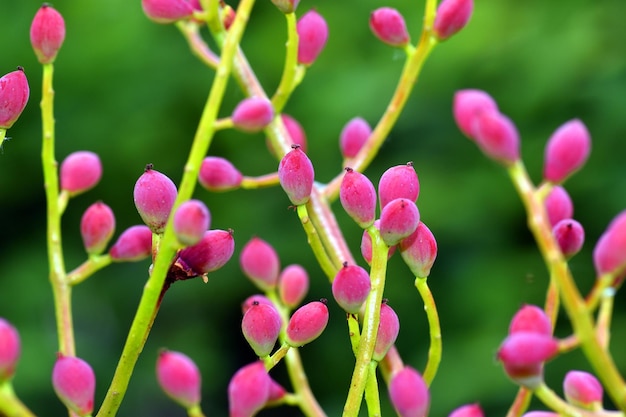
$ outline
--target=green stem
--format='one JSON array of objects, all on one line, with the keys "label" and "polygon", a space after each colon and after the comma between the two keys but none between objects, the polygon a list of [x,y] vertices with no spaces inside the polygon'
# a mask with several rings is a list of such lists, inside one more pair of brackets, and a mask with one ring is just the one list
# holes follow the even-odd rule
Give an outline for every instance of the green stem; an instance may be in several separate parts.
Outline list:
[{"label": "green stem", "polygon": [[219,63],[219,58],[207,45],[200,35],[198,25],[194,22],[189,21],[187,22],[182,20],[177,22],[176,21],[176,26],[181,32],[187,41],[191,51],[196,56],[209,68],[216,69]]},{"label": "green stem", "polygon": [[314,396],[310,388],[306,374],[304,370],[300,355],[298,349],[289,349],[285,358],[287,366],[287,370],[294,390],[299,399],[299,407],[306,417],[326,417],[326,415]]},{"label": "green stem", "polygon": [[241,189],[255,189],[274,186],[279,184],[279,181],[277,171],[272,173],[255,177],[244,176],[240,185]]},{"label": "green stem", "polygon": [[353,353],[356,357],[358,351],[358,347],[360,342],[360,327],[358,318],[356,314],[347,314],[347,321],[348,325],[349,337]]},{"label": "green stem", "polygon": [[534,394],[547,406],[556,412],[561,416],[570,417],[606,417],[613,416],[611,417],[623,416],[622,412],[600,410],[598,411],[584,410],[576,407],[566,402],[552,391],[544,382],[534,390]]},{"label": "green stem", "polygon": [[529,407],[532,396],[532,391],[524,387],[520,387],[514,400],[505,417],[521,417]]},{"label": "green stem", "polygon": [[101,255],[90,256],[85,262],[67,274],[67,282],[71,285],[75,285],[82,282],[91,276],[96,272],[112,263],[112,258],[107,254]]},{"label": "green stem", "polygon": [[378,362],[374,361],[371,361],[368,367],[368,375],[365,390],[365,397],[368,410],[368,417],[379,417],[382,415],[381,413],[379,391],[378,386],[376,370],[377,370]]},{"label": "green stem", "polygon": [[415,285],[424,303],[424,309],[426,313],[429,325],[430,344],[427,363],[423,375],[426,384],[430,386],[437,372],[442,356],[442,343],[440,323],[436,306],[435,301],[430,290],[427,283],[427,279],[418,277],[415,281]]},{"label": "green stem", "polygon": [[189,417],[205,417],[204,413],[202,411],[201,407],[198,405],[188,408],[187,411],[187,413]]},{"label": "green stem", "polygon": [[305,204],[297,206],[297,212],[303,227],[306,233],[308,242],[311,247],[316,258],[320,266],[331,282],[336,275],[337,269],[333,264],[326,251],[317,230],[311,221]]},{"label": "green stem", "polygon": [[287,23],[287,37],[285,62],[282,76],[277,90],[271,100],[276,113],[281,113],[287,101],[297,84],[296,79],[297,68],[298,36],[296,28],[296,18],[295,13],[289,13],[285,15]]},{"label": "green stem", "polygon": [[33,417],[35,416],[20,400],[15,394],[11,381],[6,381],[1,383],[0,384],[0,415],[8,417]]}]

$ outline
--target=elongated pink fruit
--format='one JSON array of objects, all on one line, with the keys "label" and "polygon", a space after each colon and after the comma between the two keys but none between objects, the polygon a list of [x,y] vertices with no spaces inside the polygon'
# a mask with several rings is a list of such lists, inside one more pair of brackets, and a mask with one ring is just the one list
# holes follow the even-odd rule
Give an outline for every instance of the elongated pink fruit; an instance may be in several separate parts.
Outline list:
[{"label": "elongated pink fruit", "polygon": [[180,352],[162,350],[157,357],[156,370],[157,381],[165,393],[177,403],[187,409],[199,405],[201,398],[201,376],[198,368],[191,358]]},{"label": "elongated pink fruit", "polygon": [[329,317],[329,313],[326,304],[326,300],[311,302],[302,306],[292,314],[286,329],[286,342],[293,347],[299,347],[309,343],[319,337],[326,327]]},{"label": "elongated pink fruit", "polygon": [[153,166],[150,164],[146,166],[144,173],[136,181],[133,193],[135,206],[143,221],[153,232],[158,234],[163,233],[164,229],[169,217],[177,195],[177,190],[175,185],[172,180],[160,172],[153,169]]},{"label": "elongated pink fruit", "polygon": [[393,374],[390,379],[388,389],[391,402],[400,417],[427,417],[430,404],[430,396],[428,388],[421,375],[413,368],[409,366],[405,367]]},{"label": "elongated pink fruit", "polygon": [[72,195],[77,195],[86,191],[94,187],[100,181],[102,174],[102,165],[99,156],[95,153],[88,151],[77,151],[68,155],[62,162],[60,168],[60,186],[62,190],[66,190]]},{"label": "elongated pink fruit", "polygon": [[12,378],[14,374],[16,366],[20,356],[21,350],[21,346],[19,334],[15,327],[4,318],[0,317],[0,384]]},{"label": "elongated pink fruit", "polygon": [[278,171],[278,175],[281,186],[289,198],[293,205],[298,205],[305,204],[309,200],[313,185],[314,179],[314,169],[311,161],[301,149],[299,145],[293,145],[292,150],[284,155],[279,164]]},{"label": "elongated pink fruit", "polygon": [[244,245],[239,258],[241,268],[245,275],[260,289],[264,291],[270,290],[275,288],[277,284],[280,271],[280,260],[277,253],[273,247],[266,241],[257,237],[254,237]]},{"label": "elongated pink fruit", "polygon": [[309,10],[297,21],[297,31],[299,39],[298,48],[298,63],[305,65],[312,65],[322,51],[328,38],[328,26],[324,18],[316,10]]},{"label": "elongated pink fruit", "polygon": [[360,227],[365,228],[369,227],[374,223],[376,214],[376,204],[377,200],[376,191],[371,181],[362,173],[355,171],[348,167],[342,179],[340,186],[339,196],[342,206],[346,212]]},{"label": "elongated pink fruit", "polygon": [[64,41],[66,33],[66,29],[64,20],[62,16],[58,11],[48,4],[44,3],[37,12],[31,24],[30,31],[30,40],[34,51],[40,63],[45,64],[51,63],[55,60],[56,56]]},{"label": "elongated pink fruit", "polygon": [[88,254],[99,254],[103,252],[112,237],[115,230],[115,217],[111,208],[102,202],[96,202],[87,208],[82,217],[80,227],[83,243]]},{"label": "elongated pink fruit", "polygon": [[272,388],[272,381],[262,361],[257,361],[242,367],[234,374],[229,383],[228,388],[229,410],[229,417],[252,417],[265,406],[270,397],[270,393]]},{"label": "elongated pink fruit", "polygon": [[22,68],[19,66],[17,70],[0,77],[0,129],[9,129],[17,120],[23,111],[28,101],[30,91],[27,79]]},{"label": "elongated pink fruit", "polygon": [[134,225],[125,230],[118,238],[109,251],[111,258],[115,261],[137,261],[146,258],[151,255],[152,241],[152,232],[146,225]]},{"label": "elongated pink fruit", "polygon": [[591,148],[591,140],[590,135],[585,125],[579,119],[574,119],[564,124],[557,129],[549,139],[545,149],[544,168],[544,178],[549,181],[556,183],[562,182],[576,171],[582,167],[588,158]]},{"label": "elongated pink fruit", "polygon": [[52,384],[57,395],[66,406],[80,416],[86,416],[92,413],[94,405],[95,387],[95,375],[90,365],[80,358],[71,356],[63,356],[60,353],[52,371]]},{"label": "elongated pink fruit", "polygon": [[181,250],[178,255],[180,261],[194,273],[198,275],[203,275],[214,271],[225,265],[231,258],[234,252],[234,245],[233,230],[227,230],[213,229],[205,232],[201,241],[194,245]]},{"label": "elongated pink fruit", "polygon": [[370,16],[369,24],[370,28],[376,37],[386,44],[397,47],[401,47],[407,45],[410,40],[410,36],[407,30],[404,18],[397,9],[386,7],[382,7],[373,11]]}]

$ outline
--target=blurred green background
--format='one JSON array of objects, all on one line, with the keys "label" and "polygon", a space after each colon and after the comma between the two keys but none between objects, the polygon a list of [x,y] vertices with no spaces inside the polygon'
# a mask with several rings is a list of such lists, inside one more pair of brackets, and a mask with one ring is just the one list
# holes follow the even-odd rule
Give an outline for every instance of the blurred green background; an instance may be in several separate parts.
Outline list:
[{"label": "blurred green background", "polygon": [[[420,212],[439,242],[439,255],[429,281],[438,304],[443,330],[444,359],[432,389],[432,416],[444,416],[462,403],[479,402],[490,416],[504,415],[516,391],[493,357],[512,316],[522,303],[542,304],[548,276],[527,228],[521,204],[503,169],[487,159],[455,127],[451,115],[452,93],[461,88],[482,88],[494,96],[503,112],[515,120],[523,138],[522,154],[533,179],[540,181],[544,142],[559,125],[572,118],[581,118],[591,131],[594,149],[585,169],[565,184],[575,203],[575,216],[586,228],[587,243],[570,264],[582,291],[588,291],[594,278],[591,254],[594,242],[611,218],[626,206],[626,104],[625,1],[561,0],[549,1],[478,0],[469,27],[434,50],[401,117],[367,174],[375,183],[387,167],[413,160],[421,181]],[[154,24],[144,17],[139,1],[111,0],[105,2],[57,0],[53,4],[65,17],[68,35],[55,65],[57,160],[81,148],[99,153],[104,167],[104,178],[95,189],[72,200],[63,219],[64,245],[68,271],[85,260],[78,225],[84,209],[98,199],[115,210],[118,232],[140,221],[132,201],[132,186],[148,162],[178,183],[193,133],[213,75],[195,59],[174,27]],[[118,415],[123,416],[182,416],[186,413],[161,393],[153,375],[159,347],[183,351],[195,360],[203,372],[203,406],[207,415],[227,415],[226,384],[236,369],[255,358],[240,333],[240,302],[256,290],[240,273],[237,260],[242,245],[256,235],[276,246],[283,264],[300,263],[308,268],[313,284],[307,299],[332,298],[329,285],[314,260],[297,219],[280,188],[213,194],[199,188],[195,194],[210,206],[214,228],[233,228],[236,241],[236,254],[225,268],[212,274],[207,285],[196,279],[175,284],[168,292]],[[41,2],[0,0],[0,74],[24,66],[31,84],[31,99],[22,117],[9,132],[0,157],[0,315],[15,324],[22,336],[23,352],[14,384],[19,396],[40,416],[62,415],[63,409],[49,385],[57,346],[45,248],[45,204],[40,163],[40,128],[39,110],[41,71],[28,42],[29,25]],[[424,1],[301,1],[298,15],[313,7],[327,19],[330,29],[329,43],[285,108],[305,126],[317,180],[325,183],[341,170],[337,135],[348,120],[358,114],[374,125],[387,103],[403,62],[401,53],[378,42],[367,27],[369,13],[378,6],[394,6],[404,14],[414,39],[419,35]],[[78,355],[90,362],[97,374],[97,405],[104,396],[147,275],[148,262],[112,265],[74,289],[74,308]],[[319,340],[301,350],[312,386],[329,416],[341,415],[353,363],[342,312],[331,302],[331,322]],[[391,259],[386,297],[400,316],[401,330],[397,345],[404,361],[422,370],[429,341],[425,317],[410,273],[397,255]],[[242,45],[267,92],[272,92],[281,76],[285,28],[283,18],[268,0],[257,3]],[[275,171],[277,163],[265,149],[263,134],[219,133],[209,153],[227,157],[248,176]],[[557,392],[567,369],[589,369],[581,355],[575,351],[548,364],[547,379]],[[624,294],[618,294],[613,330],[616,363],[626,372]],[[361,231],[333,204],[349,243],[357,255]],[[221,115],[227,115],[242,96],[231,82]],[[298,410],[283,407],[262,412],[263,416],[298,416]],[[560,317],[557,335],[566,336],[570,331],[566,317]],[[288,385],[281,365],[271,375]],[[382,398],[385,415],[392,415],[385,393]]]}]

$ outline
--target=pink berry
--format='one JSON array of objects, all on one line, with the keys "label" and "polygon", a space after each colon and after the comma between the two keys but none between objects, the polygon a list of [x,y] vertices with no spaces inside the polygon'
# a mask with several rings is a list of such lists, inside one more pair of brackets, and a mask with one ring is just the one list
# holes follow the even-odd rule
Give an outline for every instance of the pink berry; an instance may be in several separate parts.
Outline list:
[{"label": "pink berry", "polygon": [[234,126],[241,131],[252,133],[260,131],[270,124],[274,117],[274,111],[271,103],[268,99],[260,97],[251,97],[243,100],[236,106],[231,116]]},{"label": "pink berry", "polygon": [[22,68],[18,67],[16,71],[11,72],[0,77],[0,129],[9,129],[17,120],[23,111],[28,101],[30,91],[27,79]]},{"label": "pink berry", "polygon": [[521,332],[527,332],[536,333],[547,336],[552,335],[552,322],[543,309],[536,306],[527,304],[521,307],[512,318],[509,327],[509,334]]},{"label": "pink berry", "polygon": [[411,161],[404,165],[400,165],[391,167],[384,172],[379,180],[378,191],[381,209],[387,205],[391,201],[397,198],[406,198],[415,202],[418,198],[420,189],[419,179]]},{"label": "pink berry", "polygon": [[269,393],[268,402],[278,401],[284,398],[287,393],[287,392],[284,387],[277,382],[273,379],[271,379],[270,391]]},{"label": "pink berry", "polygon": [[370,293],[371,287],[371,281],[368,272],[363,268],[357,265],[349,265],[344,262],[344,266],[338,271],[333,280],[332,285],[332,293],[337,303],[348,313],[353,314],[357,314]]},{"label": "pink berry", "polygon": [[313,185],[314,179],[314,169],[310,160],[298,145],[293,145],[292,150],[284,155],[279,164],[278,171],[278,175],[281,186],[294,206],[305,204],[309,200]]},{"label": "pink berry", "polygon": [[99,181],[102,175],[102,167],[100,159],[97,154],[89,151],[79,151],[69,154],[62,162],[60,168],[60,185],[62,190],[66,190],[72,195],[76,195],[84,192],[94,187]]},{"label": "pink berry", "polygon": [[487,156],[496,160],[506,165],[510,165],[520,158],[520,141],[517,129],[513,122],[507,117],[496,111],[482,112],[476,119],[475,132],[475,140],[479,147]]},{"label": "pink berry", "polygon": [[588,158],[591,147],[591,139],[588,131],[585,125],[579,120],[575,119],[564,124],[555,131],[549,139],[545,149],[544,168],[544,178],[548,181],[555,183],[561,183],[584,164]]},{"label": "pink berry", "polygon": [[257,304],[268,304],[275,308],[274,304],[267,296],[260,294],[255,294],[250,296],[245,299],[241,306],[242,308],[242,314],[244,315],[252,305]]},{"label": "pink berry", "polygon": [[393,374],[390,379],[388,389],[391,402],[397,412],[399,417],[425,417],[428,413],[430,402],[430,395],[426,384],[420,374],[413,368],[409,366],[405,367]]},{"label": "pink berry", "polygon": [[312,65],[325,46],[328,36],[328,27],[326,22],[320,14],[314,10],[310,10],[301,17],[297,23],[297,32],[299,37],[298,50],[298,63],[305,65]]},{"label": "pink berry", "polygon": [[191,17],[193,13],[193,6],[186,0],[142,0],[142,7],[144,12],[148,18],[157,23],[168,24],[183,19]]},{"label": "pink berry", "polygon": [[307,149],[307,139],[306,134],[303,128],[299,122],[293,117],[282,112],[281,117],[286,129],[290,136],[293,144],[299,145],[301,150],[306,153]]},{"label": "pink berry", "polygon": [[95,375],[89,364],[80,358],[69,356],[59,355],[52,372],[52,384],[57,395],[66,406],[80,416],[86,416],[92,413],[94,404],[95,388]]},{"label": "pink berry", "polygon": [[371,181],[362,173],[355,171],[348,167],[341,182],[339,195],[341,204],[349,216],[361,227],[365,229],[372,225],[375,221],[377,197],[375,188]]},{"label": "pink berry", "polygon": [[170,398],[183,407],[187,409],[199,405],[201,398],[201,375],[199,369],[191,358],[182,353],[173,351],[163,350],[158,355],[156,366],[156,372],[157,380],[161,388]]},{"label": "pink berry", "polygon": [[434,236],[428,227],[424,223],[420,221],[415,231],[410,235],[400,241],[399,245],[401,257],[416,277],[424,278],[428,277],[437,255],[437,243]]},{"label": "pink berry", "polygon": [[204,275],[219,269],[227,263],[231,258],[234,252],[234,241],[232,229],[227,231],[218,229],[213,229],[205,232],[201,241],[195,245],[182,249],[178,255],[180,261],[196,275]]},{"label": "pink berry", "polygon": [[394,344],[398,335],[400,326],[398,317],[394,310],[384,301],[381,305],[379,325],[374,349],[372,359],[381,362],[389,350]]},{"label": "pink berry", "polygon": [[44,64],[48,64],[54,61],[59,50],[64,42],[66,31],[64,19],[60,13],[47,3],[44,3],[36,13],[30,27],[30,41],[36,55],[40,63]]},{"label": "pink berry", "polygon": [[297,309],[292,315],[288,323],[286,331],[286,342],[293,347],[299,347],[307,344],[319,337],[326,327],[329,318],[329,314],[325,299],[322,300],[310,302]]},{"label": "pink berry", "polygon": [[138,212],[146,225],[155,233],[162,234],[177,196],[177,190],[175,184],[165,175],[153,169],[150,163],[136,182],[134,188],[134,202]]},{"label": "pink berry", "polygon": [[291,13],[293,13],[296,9],[298,5],[300,0],[272,0],[272,2],[281,12],[286,14]]},{"label": "pink berry", "polygon": [[308,292],[309,286],[309,276],[306,270],[301,265],[293,264],[284,268],[280,274],[278,280],[278,292],[281,300],[284,305],[290,308],[295,308],[300,304]]},{"label": "pink berry", "polygon": [[404,18],[397,10],[389,7],[381,7],[372,12],[370,16],[369,25],[374,35],[386,44],[397,47],[402,47],[408,44],[410,40],[410,36],[407,30]]},{"label": "pink berry", "polygon": [[17,363],[19,359],[21,351],[21,345],[18,331],[8,321],[1,317],[0,318],[0,386],[4,382],[9,380],[13,377]]},{"label": "pink berry", "polygon": [[613,272],[617,272],[621,274],[626,266],[626,211],[621,211],[611,222],[604,233],[600,237],[597,242],[593,252],[594,265],[598,276]]},{"label": "pink berry", "polygon": [[397,244],[403,239],[411,235],[416,230],[420,220],[420,215],[417,207],[414,202],[405,198],[397,198],[388,203],[381,211],[380,224],[380,233],[383,240],[389,247]]},{"label": "pink berry", "polygon": [[555,185],[545,199],[545,206],[549,222],[553,227],[560,221],[564,219],[572,218],[574,210],[573,203],[567,191],[561,185]]},{"label": "pink berry", "polygon": [[[360,244],[361,253],[365,261],[370,265],[372,261],[372,243],[371,238],[367,230],[364,230],[362,235],[361,246]],[[395,252],[398,246],[394,245],[394,246],[389,247],[388,254],[388,260]],[[380,230],[380,220],[375,220],[373,224],[376,228]]]},{"label": "pink berry", "polygon": [[516,382],[531,389],[539,385],[543,379],[543,364],[558,353],[558,342],[549,335],[533,332],[520,331],[512,333],[504,340],[499,349],[497,355],[498,360],[501,361],[508,376]]},{"label": "pink berry", "polygon": [[174,231],[179,242],[186,246],[194,245],[200,241],[209,227],[211,218],[209,210],[202,201],[192,199],[184,202],[179,206],[174,214],[173,223]]},{"label": "pink berry", "polygon": [[83,243],[88,254],[95,255],[102,253],[112,237],[115,229],[115,219],[114,214],[110,207],[102,202],[96,202],[87,208],[82,217],[80,227]]},{"label": "pink berry", "polygon": [[468,137],[474,139],[476,135],[476,128],[478,117],[485,112],[498,111],[497,105],[495,101],[490,95],[483,91],[474,89],[467,89],[457,91],[454,96],[453,105],[453,115],[456,123],[460,130]]},{"label": "pink berry", "polygon": [[231,162],[224,158],[212,156],[207,156],[202,162],[199,173],[199,183],[205,188],[210,191],[224,191],[238,188],[242,181],[243,177],[241,173]]},{"label": "pink berry", "polygon": [[367,121],[361,117],[355,117],[348,122],[343,128],[340,134],[339,142],[341,153],[344,158],[352,158],[356,156],[366,142],[373,131]]},{"label": "pink berry", "polygon": [[241,326],[243,334],[257,356],[264,357],[271,353],[278,338],[282,324],[282,320],[280,315],[276,309],[270,304],[254,302],[247,310],[243,317]]},{"label": "pink berry", "polygon": [[453,410],[447,417],[484,417],[484,413],[482,409],[479,404],[467,404]]},{"label": "pink berry", "polygon": [[252,417],[263,408],[269,399],[272,385],[272,381],[264,366],[263,362],[257,361],[240,368],[233,376],[230,381],[228,387],[229,411],[229,417]]},{"label": "pink berry", "polygon": [[580,251],[583,245],[585,236],[584,230],[581,224],[577,221],[573,219],[564,219],[557,223],[554,227],[552,231],[556,241],[565,257],[570,258]]},{"label": "pink berry", "polygon": [[260,289],[264,291],[270,290],[275,288],[277,284],[280,271],[280,261],[277,253],[273,247],[267,242],[257,237],[255,237],[246,243],[241,252],[240,257],[240,266],[244,274]]},{"label": "pink berry", "polygon": [[565,396],[568,402],[575,406],[587,409],[593,409],[594,405],[602,405],[603,395],[603,386],[596,377],[588,372],[574,370],[568,372],[564,378],[563,387]]},{"label": "pink berry", "polygon": [[474,5],[472,0],[443,0],[438,7],[435,20],[433,26],[433,31],[439,40],[445,40],[458,32],[466,26],[470,19],[472,14]]},{"label": "pink berry", "polygon": [[110,248],[109,253],[111,257],[114,261],[137,261],[145,258],[151,255],[152,241],[152,232],[146,225],[134,225],[125,230],[118,238],[114,245]]}]

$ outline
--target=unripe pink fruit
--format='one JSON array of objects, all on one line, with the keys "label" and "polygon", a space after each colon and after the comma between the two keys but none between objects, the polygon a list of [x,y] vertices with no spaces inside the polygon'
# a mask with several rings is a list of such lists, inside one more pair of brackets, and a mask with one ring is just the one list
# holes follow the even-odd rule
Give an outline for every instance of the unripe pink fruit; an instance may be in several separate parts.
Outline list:
[{"label": "unripe pink fruit", "polygon": [[228,387],[229,411],[229,417],[252,417],[265,406],[269,398],[272,385],[272,381],[264,366],[263,362],[257,361],[240,368],[233,376],[230,381]]},{"label": "unripe pink fruit", "polygon": [[467,404],[453,410],[447,417],[484,417],[484,413],[482,409],[479,404]]},{"label": "unripe pink fruit", "polygon": [[239,187],[242,181],[243,177],[241,173],[231,162],[224,158],[212,156],[207,156],[202,162],[199,172],[199,181],[202,186],[210,191],[224,191],[234,189]]},{"label": "unripe pink fruit", "polygon": [[177,196],[177,190],[175,184],[165,175],[153,169],[150,163],[136,182],[134,188],[134,202],[137,210],[145,224],[155,233],[162,234]]},{"label": "unripe pink fruit", "polygon": [[94,404],[95,388],[95,375],[89,364],[80,358],[69,356],[59,355],[52,372],[52,384],[57,395],[61,400],[65,406],[76,413],[80,416],[86,416],[92,413]]},{"label": "unripe pink fruit", "polygon": [[611,222],[604,233],[599,238],[594,249],[593,256],[595,268],[598,276],[618,270],[623,271],[626,266],[626,211],[621,211]]},{"label": "unripe pink fruit", "polygon": [[415,202],[404,198],[399,198],[391,201],[382,209],[380,219],[380,233],[383,240],[389,247],[397,244],[403,239],[411,235],[416,230],[420,220],[420,215]]},{"label": "unripe pink fruit", "polygon": [[271,103],[268,99],[260,97],[251,97],[243,100],[235,107],[231,117],[233,123],[236,128],[245,132],[253,133],[261,130],[271,123],[271,122],[274,117],[274,111]]},{"label": "unripe pink fruit", "polygon": [[66,190],[72,195],[76,195],[86,191],[94,187],[99,181],[102,175],[102,167],[100,159],[97,154],[89,151],[77,151],[68,155],[62,162],[60,168],[60,185],[62,190]]},{"label": "unripe pink fruit", "polygon": [[541,334],[547,336],[552,335],[552,322],[543,309],[536,306],[527,304],[521,307],[512,318],[509,327],[509,334],[520,332],[528,332]]},{"label": "unripe pink fruit", "polygon": [[339,194],[341,204],[349,216],[361,227],[365,229],[372,225],[375,222],[377,197],[375,188],[371,181],[362,173],[355,171],[348,167],[341,182]]},{"label": "unripe pink fruit", "polygon": [[293,313],[288,323],[286,331],[286,342],[293,347],[299,347],[311,342],[321,335],[328,322],[329,314],[325,298],[320,301],[315,301],[304,305]]},{"label": "unripe pink fruit", "polygon": [[517,129],[513,122],[507,117],[496,111],[482,112],[476,120],[475,131],[475,140],[479,147],[487,156],[496,160],[506,165],[509,165],[520,159],[520,141]]},{"label": "unripe pink fruit", "polygon": [[582,225],[577,221],[573,219],[564,219],[555,225],[552,231],[556,241],[565,257],[570,258],[580,251],[584,243],[585,235]]},{"label": "unripe pink fruit", "polygon": [[560,221],[564,219],[572,218],[574,210],[573,203],[567,191],[562,186],[558,185],[552,188],[545,200],[545,206],[548,218],[551,225],[553,227]]},{"label": "unripe pink fruit", "polygon": [[[362,236],[360,248],[361,249],[361,253],[365,261],[371,266],[372,260],[372,241],[370,236],[366,229],[364,230]],[[389,247],[387,258],[390,259],[397,249],[396,245]],[[380,220],[375,220],[373,224],[376,228],[380,230],[379,226],[380,224]]]},{"label": "unripe pink fruit", "polygon": [[145,258],[151,255],[152,241],[152,232],[146,225],[134,225],[125,230],[118,238],[114,245],[110,248],[109,253],[111,257],[114,261],[137,261]]},{"label": "unripe pink fruit", "polygon": [[280,261],[277,253],[273,247],[267,242],[257,237],[255,237],[246,243],[241,252],[240,257],[240,266],[244,274],[260,289],[264,291],[270,290],[275,288],[277,284],[280,271]]},{"label": "unripe pink fruit", "polygon": [[355,117],[349,121],[343,128],[340,134],[339,142],[341,153],[344,158],[352,158],[356,156],[366,142],[373,131],[367,121],[361,117]]},{"label": "unripe pink fruit", "polygon": [[264,357],[271,353],[278,338],[282,324],[282,320],[280,314],[272,305],[258,302],[253,302],[251,306],[247,310],[243,317],[241,326],[243,334],[257,356]]},{"label": "unripe pink fruit", "polygon": [[380,317],[376,340],[375,347],[373,352],[372,359],[376,361],[381,361],[385,356],[389,350],[394,344],[398,335],[400,326],[398,317],[394,310],[384,301],[382,302],[380,312]]},{"label": "unripe pink fruit", "polygon": [[415,231],[410,235],[400,241],[399,245],[401,257],[416,277],[423,278],[428,277],[437,255],[437,244],[434,236],[430,230],[424,223],[420,221]]},{"label": "unripe pink fruit", "polygon": [[561,183],[584,164],[588,158],[591,147],[591,139],[588,131],[585,125],[579,120],[575,119],[568,122],[559,127],[552,135],[548,141],[545,151],[544,164],[544,178],[548,181],[555,183]]},{"label": "unripe pink fruit", "polygon": [[298,145],[293,145],[292,150],[284,155],[279,164],[278,171],[279,182],[292,203],[297,206],[308,202],[312,190],[314,179],[314,169],[310,160]]},{"label": "unripe pink fruit", "polygon": [[218,229],[213,229],[205,232],[201,241],[195,245],[182,249],[178,255],[179,260],[196,275],[203,275],[214,271],[225,265],[230,259],[234,252],[234,241],[232,229],[227,231]]},{"label": "unripe pink fruit", "polygon": [[9,129],[17,120],[23,111],[28,101],[30,90],[23,68],[19,67],[16,71],[11,72],[0,77],[0,129]]},{"label": "unripe pink fruit", "polygon": [[404,165],[400,165],[391,167],[384,172],[379,180],[378,191],[381,209],[387,205],[391,201],[397,198],[406,198],[415,202],[418,198],[420,189],[419,179],[411,161]]},{"label": "unripe pink fruit", "polygon": [[102,253],[112,237],[115,229],[115,219],[114,214],[110,207],[102,202],[96,202],[87,208],[81,219],[80,229],[83,243],[88,254],[95,255]]},{"label": "unripe pink fruit", "polygon": [[64,41],[66,32],[65,23],[63,18],[60,13],[47,3],[44,3],[37,12],[31,24],[30,31],[30,41],[36,55],[40,63],[45,64],[51,63],[55,60],[56,56]]},{"label": "unripe pink fruit", "polygon": [[13,377],[17,363],[19,359],[21,351],[20,337],[18,331],[6,320],[0,317],[0,386],[4,382],[9,380]]},{"label": "unripe pink fruit", "polygon": [[186,409],[199,405],[201,398],[201,375],[199,370],[193,360],[184,354],[179,352],[164,350],[158,354],[156,366],[156,374],[158,383],[165,393],[173,400]]},{"label": "unripe pink fruit", "polygon": [[194,245],[200,241],[209,227],[211,218],[209,210],[202,201],[192,199],[184,202],[178,207],[174,215],[173,222],[174,231],[179,242],[186,246]]},{"label": "unripe pink fruit", "polygon": [[587,372],[574,370],[568,372],[564,378],[563,387],[565,396],[567,401],[575,406],[586,409],[592,410],[595,405],[601,405],[603,398],[603,386],[595,376]]},{"label": "unripe pink fruit", "polygon": [[332,285],[332,293],[337,303],[348,313],[356,315],[367,298],[371,289],[371,281],[368,272],[363,268],[357,265],[349,265],[344,262],[344,266],[338,271],[333,280]]},{"label": "unripe pink fruit", "polygon": [[520,331],[511,334],[503,341],[498,351],[497,357],[502,363],[507,374],[510,378],[521,385],[532,389],[538,386],[543,380],[543,363],[548,360],[558,353],[558,342],[549,335],[534,332]]},{"label": "unripe pink fruit", "polygon": [[424,417],[428,415],[430,400],[430,395],[426,384],[420,374],[413,368],[409,366],[405,367],[393,374],[390,379],[388,389],[391,402],[399,417]]},{"label": "unripe pink fruit", "polygon": [[241,306],[242,308],[242,314],[244,315],[252,305],[257,304],[268,304],[275,308],[274,304],[267,296],[260,294],[255,294],[250,296],[245,299]]},{"label": "unripe pink fruit", "polygon": [[328,27],[326,22],[320,14],[314,10],[310,10],[299,19],[296,27],[299,39],[298,48],[298,63],[305,65],[312,65],[325,46],[328,36]]},{"label": "unripe pink fruit", "polygon": [[498,107],[495,101],[490,95],[483,91],[474,89],[464,89],[456,92],[454,96],[453,105],[453,115],[456,123],[460,130],[469,138],[474,139],[476,136],[476,128],[478,117],[485,112],[498,111]]},{"label": "unripe pink fruit", "polygon": [[284,268],[280,274],[278,280],[278,290],[280,299],[284,305],[290,308],[295,308],[300,304],[306,295],[309,288],[309,277],[307,272],[301,265],[293,264]]},{"label": "unripe pink fruit", "polygon": [[191,17],[193,13],[193,6],[186,0],[142,0],[142,7],[144,12],[148,18],[155,22],[165,24],[172,23],[179,20]]},{"label": "unripe pink fruit", "polygon": [[385,43],[392,46],[399,47],[407,45],[410,40],[410,36],[407,30],[404,18],[397,10],[389,7],[381,7],[371,13],[369,23],[370,28],[376,37]]},{"label": "unripe pink fruit", "polygon": [[448,38],[455,34],[466,26],[471,17],[473,10],[473,0],[443,0],[438,7],[434,23],[433,24],[433,30],[435,34],[440,41]]},{"label": "unripe pink fruit", "polygon": [[292,144],[299,145],[301,150],[306,153],[307,149],[307,139],[306,134],[303,128],[299,122],[293,117],[282,112],[281,117],[286,129],[288,132],[292,140]]}]

